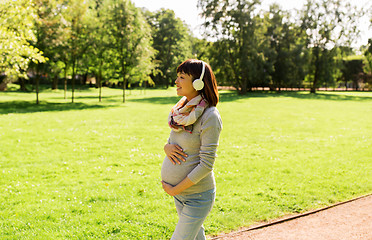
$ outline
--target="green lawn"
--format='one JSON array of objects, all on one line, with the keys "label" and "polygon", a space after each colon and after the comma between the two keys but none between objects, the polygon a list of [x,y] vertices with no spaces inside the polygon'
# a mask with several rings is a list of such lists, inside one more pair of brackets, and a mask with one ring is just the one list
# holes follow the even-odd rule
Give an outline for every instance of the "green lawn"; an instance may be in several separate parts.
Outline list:
[{"label": "green lawn", "polygon": [[[127,91],[127,103],[121,104],[121,90],[103,89],[104,100],[98,104],[96,88],[76,92],[76,104],[63,99],[63,91],[45,91],[40,94],[41,105],[35,106],[35,93],[2,92],[0,99],[0,239],[169,239],[177,221],[177,216],[172,199],[163,192],[160,182],[160,169],[164,154],[162,149],[170,130],[166,122],[169,110],[178,100],[174,89],[165,90]],[[275,218],[289,213],[302,212],[356,197],[372,192],[372,93],[340,92],[327,92],[311,95],[307,92],[273,93],[251,93],[246,96],[238,96],[233,92],[223,91],[218,107],[224,124],[215,169],[217,185],[217,196],[215,205],[205,224],[207,233],[211,235],[249,225],[255,222]]]}]

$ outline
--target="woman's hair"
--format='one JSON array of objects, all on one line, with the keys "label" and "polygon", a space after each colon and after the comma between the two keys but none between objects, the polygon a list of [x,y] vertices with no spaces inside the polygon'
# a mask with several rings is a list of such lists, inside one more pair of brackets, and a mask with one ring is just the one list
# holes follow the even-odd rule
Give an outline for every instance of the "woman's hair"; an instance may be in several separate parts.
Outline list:
[{"label": "woman's hair", "polygon": [[[206,99],[210,106],[216,106],[219,100],[219,96],[217,88],[217,84],[215,76],[209,64],[205,63],[205,71],[203,79],[202,79],[204,83],[204,87],[203,89],[198,91],[202,96],[202,97]],[[181,73],[188,74],[192,76],[193,80],[196,79],[200,78],[202,71],[202,61],[194,59],[189,59],[181,63],[177,68],[177,73]]]}]

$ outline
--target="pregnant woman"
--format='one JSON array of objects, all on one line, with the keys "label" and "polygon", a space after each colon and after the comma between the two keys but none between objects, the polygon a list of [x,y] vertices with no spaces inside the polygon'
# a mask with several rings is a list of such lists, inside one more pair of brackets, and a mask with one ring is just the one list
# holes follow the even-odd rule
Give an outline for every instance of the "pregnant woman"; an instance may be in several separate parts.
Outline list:
[{"label": "pregnant woman", "polygon": [[177,95],[183,96],[176,105],[172,108],[168,118],[168,123],[171,129],[170,136],[167,143],[164,148],[166,156],[163,162],[161,171],[162,185],[165,192],[174,197],[179,220],[171,239],[174,240],[197,240],[206,239],[203,226],[204,221],[211,210],[215,199],[215,181],[213,173],[213,167],[216,156],[216,151],[222,126],[220,115],[216,107],[219,99],[216,80],[211,68],[207,63],[199,60],[189,59],[179,65],[177,69],[177,78],[175,82],[177,87]]}]

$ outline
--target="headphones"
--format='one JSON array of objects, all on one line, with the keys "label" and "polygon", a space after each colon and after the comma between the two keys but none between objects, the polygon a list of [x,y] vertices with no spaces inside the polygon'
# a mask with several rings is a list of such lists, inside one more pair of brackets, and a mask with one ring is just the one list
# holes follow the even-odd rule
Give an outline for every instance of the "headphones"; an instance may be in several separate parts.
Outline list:
[{"label": "headphones", "polygon": [[200,79],[196,79],[193,81],[193,85],[194,89],[198,91],[203,89],[204,87],[204,83],[202,79],[203,79],[205,71],[205,63],[202,61],[201,60],[202,64],[202,72],[199,78]]}]

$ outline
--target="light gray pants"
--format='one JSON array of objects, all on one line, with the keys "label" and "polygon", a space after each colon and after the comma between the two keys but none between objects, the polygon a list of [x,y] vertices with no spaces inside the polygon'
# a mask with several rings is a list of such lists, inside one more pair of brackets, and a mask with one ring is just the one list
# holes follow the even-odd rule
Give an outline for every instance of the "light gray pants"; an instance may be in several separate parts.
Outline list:
[{"label": "light gray pants", "polygon": [[211,210],[215,200],[215,189],[212,189],[205,192],[193,194],[182,196],[178,195],[174,196],[175,202],[176,207],[179,218],[176,228],[172,236],[171,240],[204,240],[206,239],[204,231],[203,223],[207,216]]}]

